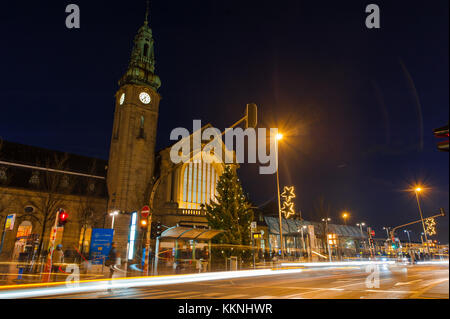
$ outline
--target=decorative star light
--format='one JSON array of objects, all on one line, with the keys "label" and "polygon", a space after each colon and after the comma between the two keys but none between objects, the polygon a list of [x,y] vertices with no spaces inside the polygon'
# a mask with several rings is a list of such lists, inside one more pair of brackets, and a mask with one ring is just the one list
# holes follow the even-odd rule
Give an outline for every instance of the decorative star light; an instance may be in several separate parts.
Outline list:
[{"label": "decorative star light", "polygon": [[426,221],[425,222],[426,228],[425,230],[428,235],[431,236],[436,234],[436,223],[434,219],[435,218],[428,218],[424,220]]},{"label": "decorative star light", "polygon": [[290,202],[292,199],[293,198],[297,197],[296,196],[294,192],[294,186],[285,186],[281,195],[281,197],[283,197],[285,201]]},{"label": "decorative star light", "polygon": [[294,207],[294,203],[289,203],[285,201],[284,203],[283,201],[283,207],[281,208],[282,212],[285,216],[285,218],[289,218],[290,216],[295,214]]},{"label": "decorative star light", "polygon": [[281,209],[282,212],[285,216],[285,218],[289,218],[290,216],[295,214],[294,205],[292,201],[292,199],[296,197],[295,193],[294,192],[294,186],[285,186],[282,195],[281,193],[281,197],[283,197],[283,205]]}]

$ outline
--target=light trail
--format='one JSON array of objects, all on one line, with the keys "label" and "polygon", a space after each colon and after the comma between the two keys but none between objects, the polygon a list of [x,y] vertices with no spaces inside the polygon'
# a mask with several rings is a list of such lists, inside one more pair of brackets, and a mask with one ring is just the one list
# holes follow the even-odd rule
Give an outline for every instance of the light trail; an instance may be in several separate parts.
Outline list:
[{"label": "light trail", "polygon": [[293,263],[282,263],[281,266],[286,267],[326,267],[331,268],[329,267],[361,266],[375,264],[395,264],[395,261],[349,261],[347,262],[312,262],[300,263],[302,262],[297,263],[291,262]]},{"label": "light trail", "polygon": [[209,273],[194,274],[145,277],[124,278],[109,280],[98,280],[71,282],[66,285],[57,287],[49,287],[38,289],[20,289],[9,291],[0,292],[0,299],[31,298],[77,293],[100,291],[110,289],[126,288],[145,287],[163,285],[178,284],[216,280],[222,280],[249,277],[265,276],[298,273],[304,271],[301,269],[282,269],[280,270],[266,269],[254,270],[232,271]]},{"label": "light trail", "polygon": [[419,265],[426,265],[447,264],[447,265],[449,264],[449,260],[444,260],[442,261],[420,261],[416,263]]}]

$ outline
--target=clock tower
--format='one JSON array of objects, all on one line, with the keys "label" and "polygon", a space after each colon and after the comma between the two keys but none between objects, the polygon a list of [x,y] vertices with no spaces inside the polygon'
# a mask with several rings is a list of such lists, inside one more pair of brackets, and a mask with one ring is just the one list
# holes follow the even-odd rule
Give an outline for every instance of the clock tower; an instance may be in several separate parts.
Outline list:
[{"label": "clock tower", "polygon": [[[159,103],[161,98],[157,91],[161,84],[160,79],[155,73],[154,41],[152,35],[152,31],[148,25],[148,7],[147,9],[144,24],[138,31],[135,37],[129,65],[125,73],[118,82],[119,88],[115,95],[115,108],[113,130],[111,139],[107,178],[109,198],[108,207],[108,214],[117,210],[127,212],[139,211],[143,205],[147,204],[149,189],[153,180],[153,176],[155,161],[155,148]],[[114,239],[121,254],[122,260],[124,260],[128,240],[130,221],[129,215],[119,215],[114,217]]]}]

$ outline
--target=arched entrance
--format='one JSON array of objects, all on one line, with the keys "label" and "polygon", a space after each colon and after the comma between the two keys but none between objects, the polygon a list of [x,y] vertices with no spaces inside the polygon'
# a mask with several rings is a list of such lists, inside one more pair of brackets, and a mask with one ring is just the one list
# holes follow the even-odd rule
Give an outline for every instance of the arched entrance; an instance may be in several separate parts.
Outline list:
[{"label": "arched entrance", "polygon": [[13,260],[17,260],[19,256],[20,253],[24,252],[28,237],[31,233],[33,228],[31,222],[26,220],[27,221],[22,221],[17,230],[15,243],[12,258]]}]

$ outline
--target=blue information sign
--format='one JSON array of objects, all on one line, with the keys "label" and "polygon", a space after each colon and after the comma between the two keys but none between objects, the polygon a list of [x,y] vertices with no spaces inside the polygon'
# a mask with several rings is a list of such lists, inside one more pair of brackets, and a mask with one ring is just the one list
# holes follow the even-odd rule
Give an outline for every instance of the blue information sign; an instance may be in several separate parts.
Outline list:
[{"label": "blue information sign", "polygon": [[111,242],[112,244],[114,230],[110,229],[94,228],[92,230],[90,250],[90,260],[93,265],[97,265],[102,264],[107,257],[109,253],[111,246]]}]

